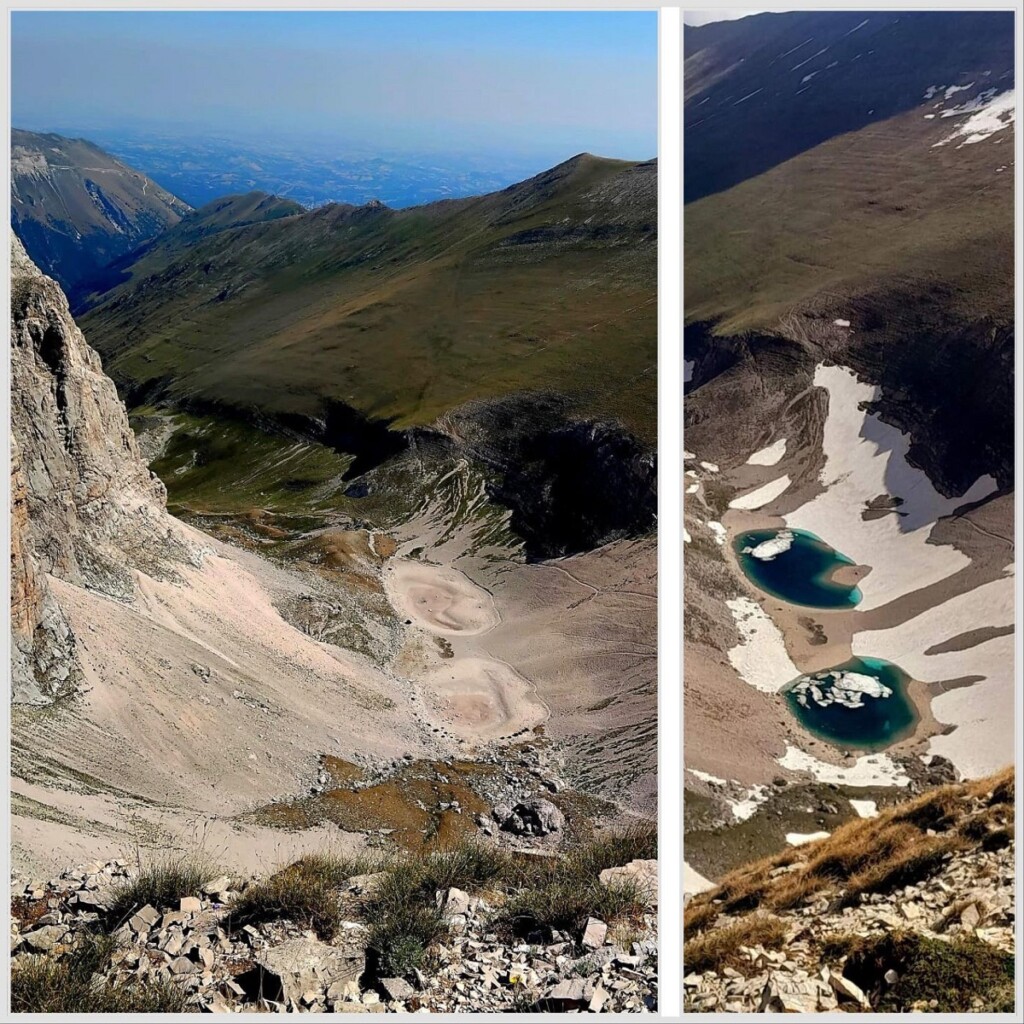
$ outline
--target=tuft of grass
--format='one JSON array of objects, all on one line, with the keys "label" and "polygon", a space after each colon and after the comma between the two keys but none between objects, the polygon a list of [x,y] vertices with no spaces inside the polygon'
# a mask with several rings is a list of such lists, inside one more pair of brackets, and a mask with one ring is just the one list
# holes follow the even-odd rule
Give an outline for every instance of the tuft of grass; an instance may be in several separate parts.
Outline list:
[{"label": "tuft of grass", "polygon": [[869,865],[850,878],[846,884],[844,899],[847,903],[855,901],[862,893],[885,892],[921,881],[937,871],[951,852],[964,848],[966,844],[955,837],[925,836],[880,861]]},{"label": "tuft of grass", "polygon": [[[911,931],[900,931],[869,939],[848,940],[844,975],[867,992],[876,992],[875,1009],[881,1012],[906,1012],[915,1009],[928,1009],[938,1013],[984,1012],[1012,1013],[1014,1009],[1014,957],[972,936],[959,937],[950,942],[926,937]],[[884,972],[895,969],[898,978],[891,986],[884,983]]]},{"label": "tuft of grass", "polygon": [[412,900],[398,901],[396,891],[387,893],[384,915],[374,918],[369,932],[367,948],[367,966],[371,976],[411,978],[415,970],[420,969],[426,961],[428,948],[448,935],[448,928],[438,908],[425,902]]},{"label": "tuft of grass", "polygon": [[780,948],[786,939],[787,927],[782,920],[766,913],[756,913],[739,919],[722,927],[711,929],[685,942],[683,954],[685,972],[719,971],[726,966],[737,968],[749,965],[739,956],[740,947],[758,945],[773,949]]},{"label": "tuft of grass", "polygon": [[366,858],[341,858],[326,854],[312,854],[305,857],[263,880],[253,883],[240,895],[231,907],[231,925],[236,928],[246,925],[284,919],[314,930],[322,939],[329,939],[335,934],[341,920],[340,893],[342,887],[350,877],[375,871],[378,863]]},{"label": "tuft of grass", "polygon": [[117,985],[106,979],[96,980],[108,968],[118,945],[109,935],[88,934],[62,956],[34,956],[11,971],[11,1010],[16,1013],[48,1013],[78,1016],[87,1013],[127,1014],[132,1013],[182,1013],[194,1008],[187,1006],[187,992],[169,981],[135,980]]},{"label": "tuft of grass", "polygon": [[170,908],[177,909],[178,902],[182,897],[198,895],[202,885],[222,873],[218,866],[202,854],[186,854],[180,856],[168,857],[140,870],[135,878],[117,885],[113,889],[107,917],[115,925],[119,925],[147,904],[161,910]]},{"label": "tuft of grass", "polygon": [[559,930],[581,935],[590,916],[610,924],[639,920],[647,906],[646,894],[637,883],[624,881],[610,887],[600,883],[600,871],[638,859],[654,859],[657,855],[656,834],[653,826],[635,826],[621,833],[599,836],[582,845],[563,858],[553,858],[525,864],[513,891],[497,916],[498,925],[521,937],[536,931]]},{"label": "tuft of grass", "polygon": [[685,907],[683,923],[684,935],[695,935],[699,934],[712,925],[720,915],[720,906],[713,902],[690,900]]}]

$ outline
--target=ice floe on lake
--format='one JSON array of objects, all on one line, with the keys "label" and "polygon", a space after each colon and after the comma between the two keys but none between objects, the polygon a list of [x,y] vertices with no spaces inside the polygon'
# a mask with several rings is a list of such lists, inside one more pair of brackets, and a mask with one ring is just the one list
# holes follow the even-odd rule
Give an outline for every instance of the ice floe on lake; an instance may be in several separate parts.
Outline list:
[{"label": "ice floe on lake", "polygon": [[770,561],[791,548],[795,538],[792,530],[780,530],[775,536],[752,547],[744,547],[741,552],[763,561]]},{"label": "ice floe on lake", "polygon": [[805,707],[812,701],[822,707],[839,704],[852,709],[864,707],[864,698],[882,699],[890,697],[893,691],[874,676],[850,671],[831,670],[810,676],[803,676],[792,686],[791,692],[795,694],[797,702]]}]

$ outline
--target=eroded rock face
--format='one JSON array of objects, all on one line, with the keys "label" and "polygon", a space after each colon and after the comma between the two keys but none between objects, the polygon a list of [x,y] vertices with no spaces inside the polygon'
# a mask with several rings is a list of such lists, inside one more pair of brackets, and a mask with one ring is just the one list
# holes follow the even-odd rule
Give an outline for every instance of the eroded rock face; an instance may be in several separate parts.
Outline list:
[{"label": "eroded rock face", "polygon": [[124,600],[133,596],[135,569],[162,577],[173,572],[173,562],[196,556],[165,509],[165,489],[144,463],[117,392],[72,319],[65,296],[57,284],[37,269],[16,237],[12,242],[11,354],[12,498],[12,572],[13,700],[22,703],[46,703],[74,690],[79,675],[74,636],[47,582],[50,576]]}]

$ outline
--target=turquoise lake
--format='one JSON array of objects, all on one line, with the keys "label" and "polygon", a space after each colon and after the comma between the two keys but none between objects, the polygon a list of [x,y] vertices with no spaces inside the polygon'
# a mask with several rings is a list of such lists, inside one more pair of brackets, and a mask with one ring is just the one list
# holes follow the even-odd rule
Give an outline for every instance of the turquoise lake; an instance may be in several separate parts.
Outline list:
[{"label": "turquoise lake", "polygon": [[790,683],[782,693],[790,710],[804,728],[819,738],[842,747],[869,750],[881,749],[908,735],[916,724],[918,716],[907,693],[908,676],[896,665],[883,659],[855,657],[846,663],[824,671],[802,676]]},{"label": "turquoise lake", "polygon": [[818,537],[807,531],[786,528],[753,530],[741,533],[734,539],[734,549],[740,566],[747,577],[763,591],[789,603],[812,608],[841,610],[855,607],[861,600],[861,590],[855,585],[843,585],[832,581],[832,574],[841,567],[855,564],[851,559],[831,547]]}]

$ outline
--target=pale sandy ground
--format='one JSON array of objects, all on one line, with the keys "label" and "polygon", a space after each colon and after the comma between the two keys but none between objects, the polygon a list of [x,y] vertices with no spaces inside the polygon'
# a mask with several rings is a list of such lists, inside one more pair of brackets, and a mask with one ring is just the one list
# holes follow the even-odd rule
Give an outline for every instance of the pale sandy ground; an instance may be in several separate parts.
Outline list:
[{"label": "pale sandy ground", "polygon": [[422,689],[430,693],[433,707],[438,716],[446,720],[451,731],[468,743],[482,745],[495,740],[510,737],[523,729],[533,729],[547,721],[548,712],[536,696],[532,685],[508,665],[485,658],[463,657],[451,660],[435,668],[419,679]]},{"label": "pale sandy ground", "polygon": [[465,559],[458,563],[471,578],[492,593],[502,621],[476,641],[487,657],[510,665],[531,684],[549,714],[544,733],[565,753],[566,774],[596,789],[628,811],[650,814],[656,809],[657,659],[656,542],[648,539],[618,541],[591,552],[546,563],[532,564]]},{"label": "pale sandy ground", "polygon": [[[202,568],[183,567],[179,583],[138,576],[138,597],[129,605],[55,581],[54,588],[81,643],[87,691],[71,705],[42,712],[14,708],[12,849],[15,869],[38,874],[102,856],[134,857],[138,852],[203,848],[228,867],[265,870],[314,849],[358,847],[363,839],[332,828],[290,833],[239,823],[236,816],[266,803],[308,792],[323,753],[350,759],[464,755],[542,725],[564,755],[566,777],[604,791],[628,813],[654,813],[656,788],[656,549],[653,541],[623,542],[546,566],[463,557],[459,540],[431,548],[438,533],[409,524],[409,541],[381,574],[386,593],[406,626],[400,647],[373,660],[313,639],[286,621],[275,606],[309,593],[311,576],[280,567],[182,526],[191,542],[208,550]],[[405,558],[410,548],[425,545],[437,564]]]},{"label": "pale sandy ground", "polygon": [[[195,543],[210,549],[201,568],[181,567],[182,584],[139,577],[139,598],[130,606],[55,580],[52,585],[80,643],[87,692],[71,705],[40,712],[13,709],[12,767],[19,784],[35,784],[31,798],[44,804],[60,801],[63,791],[77,794],[76,818],[103,818],[96,802],[124,798],[128,804],[109,842],[135,844],[151,830],[133,824],[133,817],[151,818],[155,807],[182,823],[192,819],[217,832],[232,863],[254,851],[253,834],[238,832],[228,820],[242,811],[307,788],[323,752],[349,758],[364,753],[382,757],[439,753],[439,741],[412,715],[412,685],[360,656],[314,640],[285,621],[274,607],[274,599],[303,591],[302,580],[257,558],[182,527]],[[12,841],[23,862],[42,856],[50,862],[72,864],[71,850],[80,845],[75,822],[47,821],[45,844],[40,846],[43,810],[26,805],[12,819]],[[170,826],[160,834],[158,845],[177,832]],[[43,786],[52,799],[39,798]]]}]

